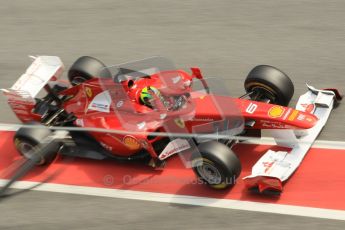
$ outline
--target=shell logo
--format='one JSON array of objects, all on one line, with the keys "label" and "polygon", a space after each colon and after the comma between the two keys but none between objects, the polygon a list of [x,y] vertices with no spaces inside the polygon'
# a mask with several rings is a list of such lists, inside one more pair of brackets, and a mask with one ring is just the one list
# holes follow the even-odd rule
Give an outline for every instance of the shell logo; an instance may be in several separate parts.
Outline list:
[{"label": "shell logo", "polygon": [[281,106],[273,106],[273,108],[272,106],[268,112],[268,116],[274,118],[278,118],[282,116],[285,110],[285,108]]},{"label": "shell logo", "polygon": [[141,146],[137,139],[131,136],[125,136],[123,140],[123,142],[126,146],[128,148],[131,150],[136,150],[140,149]]}]

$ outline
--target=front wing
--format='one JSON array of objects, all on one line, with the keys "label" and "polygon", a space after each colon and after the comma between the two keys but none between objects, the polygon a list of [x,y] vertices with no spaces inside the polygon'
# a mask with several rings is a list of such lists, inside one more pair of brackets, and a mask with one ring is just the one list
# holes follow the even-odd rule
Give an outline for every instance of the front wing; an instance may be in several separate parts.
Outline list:
[{"label": "front wing", "polygon": [[249,189],[258,189],[259,192],[271,192],[271,191],[280,193],[283,189],[282,183],[288,179],[299,166],[310,148],[326,123],[337,99],[339,100],[342,98],[336,90],[318,90],[311,86],[307,85],[309,91],[300,97],[296,106],[296,110],[312,112],[319,120],[313,128],[305,130],[271,130],[273,136],[277,145],[291,148],[291,151],[278,151],[268,150],[253,167],[250,175],[243,178],[246,185]]}]

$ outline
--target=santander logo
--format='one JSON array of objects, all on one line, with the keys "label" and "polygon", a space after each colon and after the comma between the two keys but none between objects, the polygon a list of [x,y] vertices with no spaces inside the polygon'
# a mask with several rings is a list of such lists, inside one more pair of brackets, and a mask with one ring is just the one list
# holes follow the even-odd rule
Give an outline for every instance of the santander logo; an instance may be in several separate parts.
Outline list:
[{"label": "santander logo", "polygon": [[312,113],[314,112],[315,106],[314,104],[302,104],[302,106],[305,110],[305,112]]}]

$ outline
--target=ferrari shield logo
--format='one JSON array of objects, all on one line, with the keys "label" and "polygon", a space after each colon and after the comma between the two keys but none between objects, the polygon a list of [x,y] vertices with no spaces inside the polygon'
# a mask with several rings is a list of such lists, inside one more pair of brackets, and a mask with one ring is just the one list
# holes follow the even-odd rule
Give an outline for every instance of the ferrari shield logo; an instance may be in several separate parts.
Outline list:
[{"label": "ferrari shield logo", "polygon": [[181,118],[177,118],[174,120],[176,125],[181,128],[183,128],[181,129],[185,128],[185,124],[183,120]]},{"label": "ferrari shield logo", "polygon": [[87,87],[85,87],[85,92],[87,96],[87,97],[91,98],[92,96],[92,92],[91,88]]}]

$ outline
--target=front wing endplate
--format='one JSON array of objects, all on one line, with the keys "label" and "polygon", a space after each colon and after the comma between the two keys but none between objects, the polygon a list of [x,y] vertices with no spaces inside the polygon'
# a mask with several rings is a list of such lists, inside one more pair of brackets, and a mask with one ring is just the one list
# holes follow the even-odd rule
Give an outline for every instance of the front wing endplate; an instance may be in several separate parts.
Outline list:
[{"label": "front wing endplate", "polygon": [[319,119],[316,125],[310,129],[306,130],[270,130],[273,136],[277,145],[291,148],[291,152],[285,151],[276,151],[268,150],[253,167],[250,175],[243,178],[247,188],[257,188],[262,193],[268,191],[274,191],[281,192],[283,188],[282,183],[288,179],[298,167],[326,123],[330,115],[334,103],[336,99],[334,91],[319,90],[307,85],[309,91],[301,96],[296,106],[297,111],[298,110],[304,111],[305,105],[313,104],[316,107],[313,113]]}]

